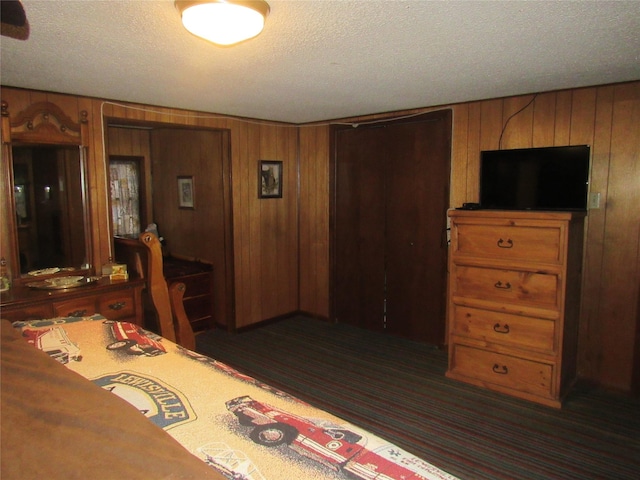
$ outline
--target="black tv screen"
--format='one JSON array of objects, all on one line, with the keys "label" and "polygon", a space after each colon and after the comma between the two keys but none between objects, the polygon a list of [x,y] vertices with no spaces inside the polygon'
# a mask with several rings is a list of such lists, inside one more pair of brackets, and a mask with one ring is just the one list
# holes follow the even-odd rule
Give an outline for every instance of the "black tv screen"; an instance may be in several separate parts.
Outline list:
[{"label": "black tv screen", "polygon": [[587,201],[590,159],[590,147],[586,145],[486,151],[481,151],[480,180],[480,206],[484,209],[530,210],[587,210]]}]

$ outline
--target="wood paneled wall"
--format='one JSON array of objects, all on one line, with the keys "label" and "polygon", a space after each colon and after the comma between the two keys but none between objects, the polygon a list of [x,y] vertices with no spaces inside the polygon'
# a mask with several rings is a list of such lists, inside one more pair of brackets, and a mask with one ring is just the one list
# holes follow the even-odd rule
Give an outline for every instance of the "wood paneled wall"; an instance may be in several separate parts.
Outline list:
[{"label": "wood paneled wall", "polygon": [[[217,251],[224,251],[224,224],[225,210],[224,206],[223,161],[228,147],[223,137],[226,132],[222,130],[197,130],[160,128],[151,132],[152,156],[152,191],[154,214],[153,221],[157,223],[161,234],[166,240],[166,248],[173,254],[201,259],[211,263],[218,263]],[[178,207],[177,176],[191,176],[193,180],[195,204],[193,209],[182,209]]]},{"label": "wood paneled wall", "polygon": [[[592,145],[591,192],[601,192],[601,208],[589,211],[585,239],[579,368],[581,376],[612,388],[631,389],[634,365],[638,368],[640,348],[637,344],[640,279],[640,82],[560,91],[452,105],[453,123],[451,207],[478,200],[479,151],[487,149],[576,144]],[[109,233],[106,183],[102,136],[102,115],[115,119],[228,129],[231,133],[236,319],[238,328],[299,309],[325,318],[329,311],[329,126],[262,125],[230,117],[200,116],[193,112],[161,108],[131,108],[100,100],[4,88],[1,94],[14,114],[36,101],[47,100],[58,104],[75,120],[79,110],[88,110],[92,140],[90,148],[90,176],[96,264],[107,262]],[[257,163],[258,159],[284,160],[284,199],[258,200]],[[427,108],[352,119],[358,121],[433,110]]]},{"label": "wood paneled wall", "polygon": [[[109,260],[111,249],[108,176],[103,118],[107,118],[113,123],[129,124],[133,123],[172,126],[190,126],[228,130],[231,138],[231,161],[233,228],[235,310],[235,323],[238,328],[298,310],[298,262],[298,127],[284,124],[267,124],[224,116],[157,107],[151,107],[62,94],[56,94],[9,87],[2,87],[2,100],[8,102],[10,114],[17,114],[29,105],[39,101],[49,101],[58,105],[74,120],[78,122],[80,110],[88,111],[90,141],[88,178],[89,182],[94,253],[93,264],[98,268]],[[258,161],[262,160],[283,160],[283,199],[258,199]],[[122,150],[112,154],[128,154]]]},{"label": "wood paneled wall", "polygon": [[[481,150],[587,144],[592,146],[590,191],[601,193],[601,208],[589,211],[585,234],[579,356],[579,376],[612,388],[628,391],[632,386],[634,368],[640,371],[640,355],[638,313],[640,278],[640,130],[640,82],[628,83],[488,100],[454,105],[451,184],[451,208],[479,200],[479,163]],[[301,232],[311,232],[316,225],[328,225],[328,195],[326,184],[317,185],[303,174],[326,176],[329,154],[328,146],[318,139],[324,135],[326,126],[302,128],[300,141],[303,203],[300,226]],[[301,306],[324,316],[329,308],[322,303],[328,296],[328,243],[319,253],[303,240],[301,244]],[[434,110],[429,108],[344,120],[357,122]],[[313,157],[314,167],[304,166],[305,157]],[[317,230],[316,243],[323,239],[324,231]],[[305,189],[317,189],[316,196]],[[323,205],[320,209],[312,210],[314,205]]]},{"label": "wood paneled wall", "polygon": [[329,256],[329,169],[328,164],[330,143],[329,126],[318,127],[300,127],[300,150],[299,159],[300,181],[300,220],[299,224],[300,250],[300,310],[325,318],[329,318],[329,275],[330,271]]},{"label": "wood paneled wall", "polygon": [[[601,208],[589,210],[585,232],[580,338],[579,375],[616,389],[628,390],[631,385],[633,370],[639,354],[635,339],[639,281],[640,205],[640,82],[562,91],[464,104],[456,106],[454,118],[454,138],[452,206],[457,206],[466,201],[478,201],[479,152],[486,149],[532,147],[587,144],[591,146],[592,159],[589,191],[601,193]],[[521,112],[516,113],[532,100],[531,104]],[[502,145],[498,145],[503,128]]]}]

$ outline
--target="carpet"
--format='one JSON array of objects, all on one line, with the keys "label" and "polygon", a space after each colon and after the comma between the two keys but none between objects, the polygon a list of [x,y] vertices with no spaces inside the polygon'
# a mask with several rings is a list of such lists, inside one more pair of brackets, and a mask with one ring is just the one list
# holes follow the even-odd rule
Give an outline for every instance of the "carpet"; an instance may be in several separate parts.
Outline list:
[{"label": "carpet", "polygon": [[563,479],[637,479],[640,471],[640,400],[584,387],[574,389],[559,410],[492,392],[446,378],[447,357],[444,351],[429,345],[344,324],[333,324],[301,316],[296,316],[235,335],[219,329],[197,335],[197,351],[222,361],[364,428],[388,440],[461,479],[520,479],[524,480]]}]

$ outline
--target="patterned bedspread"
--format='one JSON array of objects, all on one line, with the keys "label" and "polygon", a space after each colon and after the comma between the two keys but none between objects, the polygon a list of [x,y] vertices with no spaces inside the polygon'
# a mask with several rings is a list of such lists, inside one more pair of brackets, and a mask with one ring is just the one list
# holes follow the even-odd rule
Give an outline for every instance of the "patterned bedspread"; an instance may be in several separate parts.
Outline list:
[{"label": "patterned bedspread", "polygon": [[64,318],[14,323],[28,342],[97,385],[129,402],[151,421],[165,430],[189,451],[227,478],[240,479],[454,479],[451,475],[368,432],[268,385],[262,383],[220,362],[188,350],[132,324],[109,321],[98,315],[84,318]]}]

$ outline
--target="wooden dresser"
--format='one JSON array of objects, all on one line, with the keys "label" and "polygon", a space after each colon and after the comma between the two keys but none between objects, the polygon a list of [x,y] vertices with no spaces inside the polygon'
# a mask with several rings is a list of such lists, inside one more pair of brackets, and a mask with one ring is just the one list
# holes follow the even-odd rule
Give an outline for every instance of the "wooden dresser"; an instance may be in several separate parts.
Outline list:
[{"label": "wooden dresser", "polygon": [[168,285],[180,282],[184,283],[186,288],[183,299],[184,308],[192,328],[194,332],[215,328],[213,313],[213,266],[207,263],[170,257],[164,257],[163,272]]},{"label": "wooden dresser", "polygon": [[514,211],[456,210],[449,213],[451,221],[451,243],[449,261],[449,293],[448,310],[449,356],[448,377],[553,407],[560,407],[563,397],[576,379],[577,348],[581,277],[584,213]]},{"label": "wooden dresser", "polygon": [[141,293],[144,286],[144,280],[112,281],[107,277],[103,277],[94,284],[63,290],[42,290],[34,289],[24,286],[16,286],[0,295],[0,317],[11,321],[54,318],[52,317],[86,316],[98,313],[111,320],[127,321],[138,325],[143,326],[143,311]]}]

